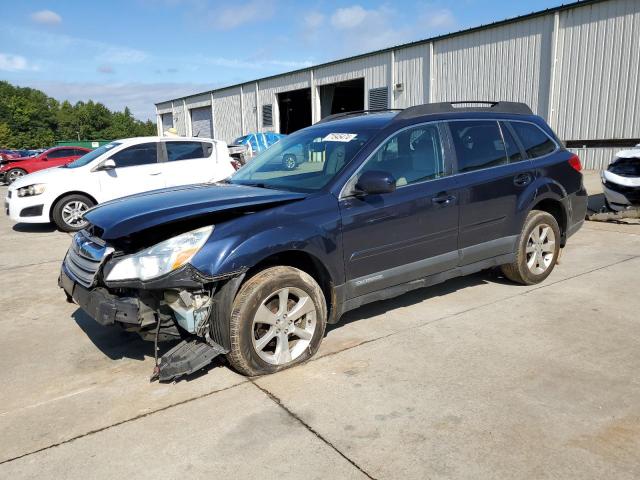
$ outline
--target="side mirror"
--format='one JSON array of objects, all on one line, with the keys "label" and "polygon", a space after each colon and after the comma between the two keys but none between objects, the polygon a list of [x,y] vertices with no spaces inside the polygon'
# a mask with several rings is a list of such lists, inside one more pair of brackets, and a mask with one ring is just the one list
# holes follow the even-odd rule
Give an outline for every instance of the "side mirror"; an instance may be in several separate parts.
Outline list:
[{"label": "side mirror", "polygon": [[355,194],[380,194],[391,193],[396,190],[396,179],[390,173],[382,171],[366,171],[359,178],[355,186]]},{"label": "side mirror", "polygon": [[106,159],[108,160],[103,161],[98,168],[98,170],[112,170],[116,168],[115,160],[111,159]]}]

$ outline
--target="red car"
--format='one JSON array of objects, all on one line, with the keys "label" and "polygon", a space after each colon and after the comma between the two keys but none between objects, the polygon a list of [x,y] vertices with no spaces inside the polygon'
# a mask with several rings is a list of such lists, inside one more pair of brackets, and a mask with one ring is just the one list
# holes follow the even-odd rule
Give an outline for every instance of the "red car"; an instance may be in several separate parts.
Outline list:
[{"label": "red car", "polygon": [[10,184],[18,178],[30,173],[48,168],[64,165],[73,161],[91,151],[91,149],[80,147],[63,147],[54,147],[49,149],[34,157],[26,157],[14,159],[4,160],[0,162],[0,181]]}]

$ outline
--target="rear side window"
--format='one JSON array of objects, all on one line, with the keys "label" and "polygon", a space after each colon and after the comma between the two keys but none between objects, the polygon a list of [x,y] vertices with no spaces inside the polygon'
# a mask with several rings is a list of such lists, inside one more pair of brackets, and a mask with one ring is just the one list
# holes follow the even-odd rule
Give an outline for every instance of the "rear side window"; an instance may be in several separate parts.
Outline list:
[{"label": "rear side window", "polygon": [[74,154],[74,150],[70,149],[60,149],[49,153],[47,156],[49,158],[62,158],[75,155]]},{"label": "rear side window", "polygon": [[462,173],[500,165],[508,163],[505,147],[497,121],[474,120],[470,121],[461,121],[449,122],[458,163],[458,172]]},{"label": "rear side window", "polygon": [[553,152],[556,148],[555,144],[540,128],[533,124],[521,122],[510,122],[518,137],[523,145],[526,152],[529,158],[534,158],[543,156]]},{"label": "rear side window", "polygon": [[146,143],[144,144],[136,145],[125,149],[115,154],[111,157],[115,162],[117,168],[136,166],[157,163],[157,143]]},{"label": "rear side window", "polygon": [[168,161],[177,161],[208,157],[211,151],[211,145],[201,142],[189,142],[186,141],[182,142],[166,142],[166,145]]},{"label": "rear side window", "polygon": [[514,163],[524,159],[520,149],[507,125],[502,122],[501,121],[500,126],[502,131],[503,137],[505,144],[506,152],[508,159],[509,163]]}]

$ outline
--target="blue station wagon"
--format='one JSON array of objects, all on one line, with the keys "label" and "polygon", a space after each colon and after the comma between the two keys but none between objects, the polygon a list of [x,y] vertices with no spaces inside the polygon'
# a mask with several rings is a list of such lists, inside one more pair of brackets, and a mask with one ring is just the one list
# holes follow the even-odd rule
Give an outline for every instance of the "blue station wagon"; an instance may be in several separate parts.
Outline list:
[{"label": "blue station wagon", "polygon": [[[250,376],[271,373],[305,361],[317,353],[328,323],[337,323],[345,312],[359,306],[492,267],[499,267],[509,281],[530,285],[543,281],[553,271],[561,249],[584,222],[587,200],[578,157],[567,151],[547,124],[524,104],[503,102],[423,104],[400,111],[366,111],[334,115],[282,139],[222,183],[158,190],[105,203],[84,214],[89,226],[75,235],[61,268],[59,283],[67,295],[100,324],[117,326],[153,341],[173,340],[177,343],[156,361],[154,376],[164,382],[196,371],[223,354],[235,370]],[[293,170],[281,160],[304,150],[306,158]]]}]

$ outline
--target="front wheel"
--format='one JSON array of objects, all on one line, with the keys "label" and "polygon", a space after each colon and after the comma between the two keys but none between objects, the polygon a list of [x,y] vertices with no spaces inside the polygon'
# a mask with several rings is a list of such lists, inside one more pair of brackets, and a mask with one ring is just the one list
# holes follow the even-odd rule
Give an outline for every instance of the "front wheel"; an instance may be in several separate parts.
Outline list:
[{"label": "front wheel", "polygon": [[93,201],[85,195],[73,194],[61,198],[54,206],[52,214],[53,220],[56,225],[61,231],[68,232],[78,231],[87,226],[88,223],[83,216],[86,211],[94,205]]},{"label": "front wheel", "polygon": [[517,283],[528,285],[540,283],[548,277],[557,263],[560,249],[560,230],[556,219],[545,211],[532,210],[528,215],[525,221],[522,232],[519,238],[516,253],[516,258],[513,263],[500,266],[504,275],[509,279]]},{"label": "front wheel", "polygon": [[6,182],[9,186],[11,184],[18,179],[26,175],[27,173],[26,171],[20,168],[12,168],[6,172]]},{"label": "front wheel", "polygon": [[323,338],[326,325],[327,309],[324,296],[318,284],[310,275],[296,268],[284,266],[277,266],[261,271],[246,282],[241,288],[234,301],[230,322],[231,348],[227,358],[232,366],[241,373],[250,376],[269,374],[303,362],[313,356],[318,349]]}]

